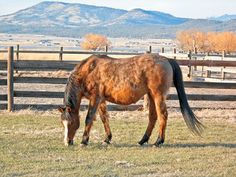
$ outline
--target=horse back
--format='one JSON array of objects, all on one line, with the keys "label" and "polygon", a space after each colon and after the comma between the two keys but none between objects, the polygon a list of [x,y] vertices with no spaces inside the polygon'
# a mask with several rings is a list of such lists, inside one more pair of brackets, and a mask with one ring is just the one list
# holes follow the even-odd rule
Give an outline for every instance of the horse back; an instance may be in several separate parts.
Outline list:
[{"label": "horse back", "polygon": [[168,65],[168,60],[158,55],[149,54],[142,55],[124,59],[117,59],[106,56],[92,56],[88,58],[85,62],[77,67],[77,73],[82,76],[83,84],[88,95],[98,94],[106,100],[114,103],[123,104],[129,104],[137,102],[141,97],[149,91],[151,87],[155,86],[157,88],[162,84],[167,85],[162,89],[168,89],[169,85],[166,80],[168,74],[170,69]]}]

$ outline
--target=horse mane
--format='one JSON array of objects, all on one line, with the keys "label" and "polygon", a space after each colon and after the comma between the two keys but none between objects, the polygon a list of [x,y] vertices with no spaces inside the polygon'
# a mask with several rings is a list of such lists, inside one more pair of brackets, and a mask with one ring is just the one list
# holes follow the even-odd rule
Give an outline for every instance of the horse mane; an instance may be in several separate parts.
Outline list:
[{"label": "horse mane", "polygon": [[71,109],[75,109],[76,103],[77,105],[76,98],[76,93],[77,89],[73,83],[74,78],[72,73],[68,79],[65,91],[64,100],[64,105],[70,107]]},{"label": "horse mane", "polygon": [[91,62],[95,60],[93,59],[100,58],[112,58],[106,55],[95,54],[97,55],[92,55],[86,59],[80,62],[74,69],[71,73],[68,79],[65,91],[64,98],[64,105],[70,107],[71,109],[75,109],[77,105],[77,98],[78,90],[80,89],[78,85],[77,86],[78,74],[79,76],[78,72],[80,72],[80,70],[86,63],[90,63]]},{"label": "horse mane", "polygon": [[81,61],[75,68],[71,73],[67,81],[64,97],[64,105],[70,107],[71,109],[75,109],[77,104],[77,95],[78,91],[79,87],[78,89],[76,82],[75,84],[76,76],[76,72],[86,63],[88,59]]}]

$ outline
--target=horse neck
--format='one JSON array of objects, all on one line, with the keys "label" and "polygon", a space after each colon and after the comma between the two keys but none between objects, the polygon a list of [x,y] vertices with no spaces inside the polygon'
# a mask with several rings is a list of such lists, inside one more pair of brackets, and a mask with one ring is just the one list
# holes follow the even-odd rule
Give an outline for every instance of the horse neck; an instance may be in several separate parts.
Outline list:
[{"label": "horse neck", "polygon": [[76,111],[78,111],[80,106],[81,97],[79,92],[79,88],[76,82],[75,84],[75,80],[76,81],[74,73],[72,73],[69,78],[67,83],[65,92],[64,101],[65,106],[69,106],[72,109]]}]

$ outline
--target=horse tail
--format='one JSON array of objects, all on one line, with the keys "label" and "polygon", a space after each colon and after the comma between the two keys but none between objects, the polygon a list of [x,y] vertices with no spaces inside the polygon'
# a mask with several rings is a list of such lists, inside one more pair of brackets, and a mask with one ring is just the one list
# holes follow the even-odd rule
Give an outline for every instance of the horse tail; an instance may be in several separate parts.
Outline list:
[{"label": "horse tail", "polygon": [[204,127],[202,123],[198,120],[197,116],[194,114],[189,105],[188,102],[184,87],[182,75],[182,72],[179,65],[178,65],[177,61],[176,61],[172,59],[168,59],[169,62],[172,67],[173,71],[173,82],[178,94],[178,97],[181,111],[184,118],[186,124],[191,131],[195,134],[200,136],[202,131]]}]

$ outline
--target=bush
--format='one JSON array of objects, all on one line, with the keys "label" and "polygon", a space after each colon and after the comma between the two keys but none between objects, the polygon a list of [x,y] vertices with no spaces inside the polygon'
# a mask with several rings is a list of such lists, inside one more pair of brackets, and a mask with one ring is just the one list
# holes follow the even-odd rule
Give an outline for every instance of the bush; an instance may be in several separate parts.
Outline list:
[{"label": "bush", "polygon": [[81,48],[85,50],[91,50],[95,51],[104,50],[107,45],[108,48],[111,44],[110,42],[105,36],[97,34],[88,34],[86,35],[85,36],[83,42],[81,44]]}]

